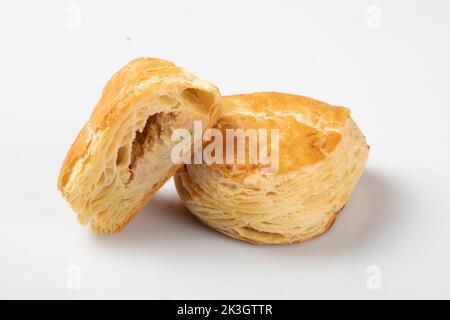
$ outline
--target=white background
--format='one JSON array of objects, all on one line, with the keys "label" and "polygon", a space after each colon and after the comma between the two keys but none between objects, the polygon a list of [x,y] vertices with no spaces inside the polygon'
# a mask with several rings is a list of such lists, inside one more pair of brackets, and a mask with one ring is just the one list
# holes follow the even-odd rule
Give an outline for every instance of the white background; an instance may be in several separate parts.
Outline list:
[{"label": "white background", "polygon": [[[0,233],[0,298],[237,298],[450,298],[450,14],[450,3],[446,1],[194,1],[74,1],[2,1],[0,5],[1,174]],[[367,168],[356,190],[332,229],[321,238],[291,246],[254,246],[228,238],[203,226],[187,213],[178,199],[171,180],[121,234],[101,237],[80,226],[56,189],[58,171],[68,148],[99,98],[103,86],[113,73],[130,60],[141,56],[159,57],[170,60],[219,86],[223,94],[271,90],[301,94],[334,104],[348,106],[372,147]],[[366,283],[378,276],[381,286],[378,290]],[[367,272],[372,264],[380,274]],[[81,21],[77,26],[77,10]]]}]

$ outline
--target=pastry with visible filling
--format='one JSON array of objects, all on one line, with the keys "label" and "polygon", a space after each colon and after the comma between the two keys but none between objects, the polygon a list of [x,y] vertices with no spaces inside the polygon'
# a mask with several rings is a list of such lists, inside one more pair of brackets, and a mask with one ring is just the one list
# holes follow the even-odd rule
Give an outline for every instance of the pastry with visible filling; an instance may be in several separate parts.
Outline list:
[{"label": "pastry with visible filling", "polygon": [[116,73],[106,85],[102,95],[89,120],[78,135],[68,153],[60,171],[58,187],[64,197],[76,213],[81,224],[90,224],[93,230],[100,233],[109,233],[119,231],[130,221],[155,193],[176,171],[181,165],[174,164],[171,158],[171,150],[175,143],[170,139],[174,129],[186,129],[192,132],[194,121],[201,121],[203,128],[209,128],[215,124],[221,108],[221,96],[217,88],[170,62],[152,58],[141,58],[130,62]]}]

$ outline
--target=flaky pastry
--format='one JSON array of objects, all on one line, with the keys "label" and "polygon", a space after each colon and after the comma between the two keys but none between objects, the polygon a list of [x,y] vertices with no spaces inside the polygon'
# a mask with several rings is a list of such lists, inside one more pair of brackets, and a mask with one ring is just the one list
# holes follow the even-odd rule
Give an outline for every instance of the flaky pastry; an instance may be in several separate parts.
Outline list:
[{"label": "flaky pastry", "polygon": [[83,224],[90,223],[92,229],[100,233],[107,233],[119,231],[129,222],[154,194],[179,167],[170,160],[173,143],[170,136],[174,129],[182,128],[192,130],[194,120],[202,121],[204,128],[208,128],[215,124],[221,108],[221,97],[217,88],[170,62],[151,58],[140,58],[131,62],[118,71],[106,85],[102,95],[89,120],[80,132],[68,153],[60,171],[58,187],[64,197],[78,215],[78,220]]},{"label": "flaky pastry", "polygon": [[275,173],[268,171],[266,166],[248,163],[240,164],[187,164],[175,175],[175,181],[178,192],[188,209],[204,223],[229,236],[257,244],[282,244],[299,242],[313,238],[327,231],[350,196],[362,174],[368,155],[369,148],[363,135],[350,116],[349,108],[337,107],[301,96],[278,93],[256,93],[223,97],[223,112],[215,127],[223,131],[227,129],[279,129],[279,165]]}]

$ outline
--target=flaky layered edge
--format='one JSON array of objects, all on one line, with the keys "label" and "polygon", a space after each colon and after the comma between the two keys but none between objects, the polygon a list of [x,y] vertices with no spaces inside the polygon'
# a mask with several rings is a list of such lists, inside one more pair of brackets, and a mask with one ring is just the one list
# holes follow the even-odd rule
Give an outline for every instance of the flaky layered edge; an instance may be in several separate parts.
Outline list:
[{"label": "flaky layered edge", "polygon": [[[317,237],[329,229],[349,198],[361,176],[368,157],[369,146],[360,130],[347,112],[344,119],[339,118],[339,126],[334,121],[331,126],[327,126],[326,121],[309,121],[307,125],[316,124],[316,129],[322,132],[333,131],[339,133],[340,138],[334,148],[324,155],[323,159],[310,165],[297,165],[297,169],[270,176],[263,175],[250,166],[242,168],[239,174],[223,165],[187,165],[180,169],[175,177],[175,183],[179,194],[189,211],[205,224],[231,237],[256,244],[287,244],[301,242]],[[245,107],[240,110],[232,106],[225,109],[225,116],[230,118],[226,121],[231,121],[241,113],[249,113]],[[292,113],[281,115],[278,109],[278,116],[270,110],[263,110],[264,118],[275,116],[292,117]],[[261,119],[261,110],[252,110],[253,117]],[[270,227],[271,220],[277,222]],[[226,107],[228,97],[224,97]],[[307,226],[302,232],[302,224]],[[302,117],[298,117],[298,121],[302,121]]]},{"label": "flaky layered edge", "polygon": [[[93,230],[100,233],[110,233],[122,230],[165,182],[175,173],[179,166],[170,162],[167,152],[163,156],[158,153],[158,147],[169,151],[168,136],[172,129],[185,128],[191,130],[192,120],[201,120],[206,129],[216,123],[221,107],[221,97],[217,88],[167,61],[150,58],[141,58],[133,61],[117,72],[107,84],[99,102],[93,111],[89,120],[80,132],[71,147],[62,165],[58,181],[58,188],[77,215],[80,224],[90,224]],[[164,131],[164,137],[158,137],[159,145],[152,141],[155,130]],[[145,133],[141,146],[135,147],[136,136],[141,136]],[[169,119],[179,119],[179,122],[170,123],[157,115],[163,115]],[[146,172],[149,163],[153,163],[153,172]],[[131,167],[131,161],[137,162],[138,171]],[[130,187],[130,181],[140,180]],[[158,178],[152,183],[147,182],[155,179],[154,174]],[[115,188],[119,185],[123,183],[123,188]],[[157,118],[149,122],[152,116]]]}]

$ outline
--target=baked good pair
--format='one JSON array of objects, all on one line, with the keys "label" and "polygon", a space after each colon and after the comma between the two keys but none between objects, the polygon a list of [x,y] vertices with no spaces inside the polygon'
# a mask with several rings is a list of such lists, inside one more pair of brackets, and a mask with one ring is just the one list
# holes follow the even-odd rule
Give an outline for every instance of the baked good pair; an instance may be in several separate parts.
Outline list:
[{"label": "baked good pair", "polygon": [[[347,108],[333,106],[301,96],[278,93],[257,93],[222,97],[217,88],[169,62],[157,59],[137,59],[128,64],[113,76],[104,89],[102,97],[72,146],[61,169],[58,185],[64,197],[78,215],[78,220],[83,224],[90,223],[93,230],[102,233],[118,232],[128,223],[170,177],[174,175],[177,189],[186,206],[200,221],[229,236],[254,243],[280,244],[303,241],[321,234],[328,229],[354,189],[361,175],[368,156],[368,147],[363,135],[351,118]],[[272,162],[254,161],[247,155],[243,161],[223,161],[218,163],[188,164],[173,163],[172,150],[178,142],[171,138],[175,130],[184,129],[193,134],[195,121],[200,121],[203,129],[213,128],[222,134],[215,139],[224,139],[222,145],[227,146],[227,130],[253,130],[258,133],[263,129],[270,135],[263,141],[270,146],[265,150]],[[274,152],[271,131],[277,132],[276,157]],[[258,154],[261,155],[261,144],[257,144]],[[256,135],[256,141],[261,142],[261,137]]]}]

